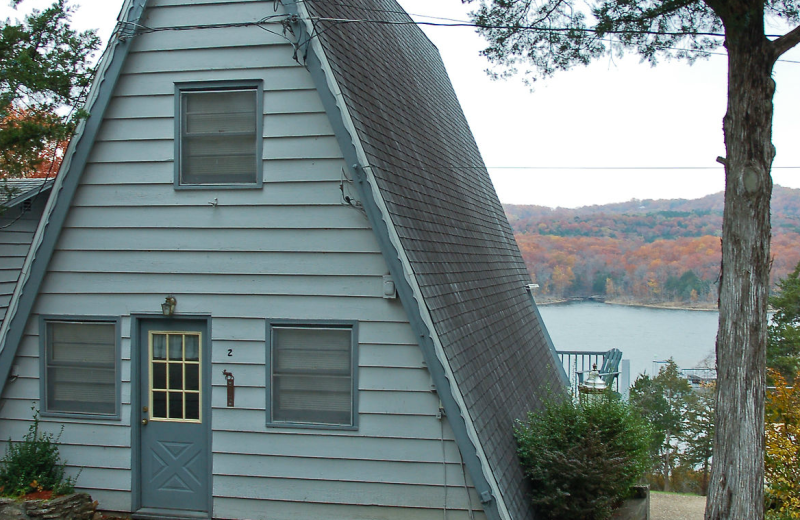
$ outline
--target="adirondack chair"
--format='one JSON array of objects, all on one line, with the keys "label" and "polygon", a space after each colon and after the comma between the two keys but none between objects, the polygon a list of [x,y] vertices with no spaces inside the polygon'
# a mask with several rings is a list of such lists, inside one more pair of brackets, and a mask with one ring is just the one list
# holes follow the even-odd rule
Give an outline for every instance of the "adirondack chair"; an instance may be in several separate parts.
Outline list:
[{"label": "adirondack chair", "polygon": [[618,349],[615,348],[608,351],[604,357],[604,361],[603,365],[599,371],[599,374],[609,388],[620,373],[619,367],[622,357],[622,352]]}]

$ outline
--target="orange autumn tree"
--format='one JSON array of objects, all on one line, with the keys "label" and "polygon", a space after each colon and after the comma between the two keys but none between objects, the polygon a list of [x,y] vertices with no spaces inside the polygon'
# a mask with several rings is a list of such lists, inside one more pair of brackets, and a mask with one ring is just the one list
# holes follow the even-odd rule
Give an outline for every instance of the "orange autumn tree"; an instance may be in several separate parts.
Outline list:
[{"label": "orange autumn tree", "polygon": [[69,143],[69,139],[60,127],[60,121],[58,117],[47,113],[37,113],[17,108],[10,108],[5,116],[0,121],[0,129],[5,132],[27,136],[21,141],[25,144],[0,148],[0,178],[24,177],[29,178],[46,178],[54,176],[58,171]]},{"label": "orange autumn tree", "polygon": [[800,387],[797,383],[800,379],[800,374],[796,377],[794,387],[789,387],[785,379],[778,371],[769,369],[769,377],[775,384],[775,390],[767,393],[766,410],[765,452],[766,502],[766,519],[773,520],[800,519]]},{"label": "orange autumn tree", "polygon": [[[91,62],[94,51],[98,49],[100,41],[94,31],[78,32],[71,28],[70,19],[75,8],[66,0],[54,0],[51,6],[41,11],[35,9],[22,21],[8,19],[0,21],[0,176],[4,178],[53,174],[56,170],[65,146],[80,119],[86,115],[82,110],[94,72]],[[12,0],[11,5],[15,8],[25,0]]]}]

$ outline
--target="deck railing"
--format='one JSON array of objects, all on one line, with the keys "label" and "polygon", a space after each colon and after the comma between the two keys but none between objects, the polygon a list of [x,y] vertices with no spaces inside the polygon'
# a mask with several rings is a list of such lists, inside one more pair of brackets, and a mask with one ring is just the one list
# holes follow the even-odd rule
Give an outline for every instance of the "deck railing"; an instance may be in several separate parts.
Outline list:
[{"label": "deck railing", "polygon": [[[608,351],[562,351],[560,350],[556,352],[569,379],[572,393],[576,396],[578,395],[578,387],[580,380],[579,373],[587,373],[592,370],[595,364],[598,370],[602,368]],[[629,385],[630,378],[629,369],[629,361],[623,359],[619,366],[620,375],[613,380],[612,388],[617,392],[626,395]]]}]

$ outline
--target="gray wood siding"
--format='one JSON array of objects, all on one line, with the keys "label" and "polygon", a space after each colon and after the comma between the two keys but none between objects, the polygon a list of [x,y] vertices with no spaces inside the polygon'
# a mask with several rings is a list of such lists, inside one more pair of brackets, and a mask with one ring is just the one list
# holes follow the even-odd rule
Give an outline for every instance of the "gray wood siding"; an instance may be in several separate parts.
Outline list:
[{"label": "gray wood siding", "polygon": [[[388,271],[364,213],[343,203],[340,189],[344,161],[308,72],[292,59],[293,49],[284,38],[253,27],[242,28],[160,32],[138,35],[75,197],[15,361],[19,377],[7,385],[0,420],[3,437],[21,438],[30,424],[31,405],[39,403],[39,316],[121,316],[121,420],[43,419],[46,428],[56,433],[64,425],[61,441],[72,475],[82,469],[77,485],[99,499],[102,509],[128,511],[131,507],[131,396],[140,386],[130,378],[137,351],[131,340],[132,314],[158,312],[166,294],[177,296],[177,313],[212,315],[212,427],[214,516],[219,518],[282,519],[439,519],[446,507],[448,520],[484,519],[480,502],[465,471],[447,419],[438,417],[439,402],[401,302],[382,298],[383,277]],[[359,321],[359,428],[355,431],[266,427],[266,323],[268,319]],[[264,83],[264,189],[226,190],[174,190],[174,82],[261,79]],[[274,14],[272,1],[193,0],[188,8],[179,0],[155,0],[143,23],[149,27],[181,26],[258,20]],[[227,408],[223,369],[236,375],[236,407]],[[282,27],[274,22],[268,29],[281,33]]]},{"label": "gray wood siding", "polygon": [[4,321],[10,300],[15,288],[20,272],[29,249],[35,232],[50,193],[49,189],[31,199],[29,205],[23,203],[11,208],[0,207],[0,259],[0,326]]}]

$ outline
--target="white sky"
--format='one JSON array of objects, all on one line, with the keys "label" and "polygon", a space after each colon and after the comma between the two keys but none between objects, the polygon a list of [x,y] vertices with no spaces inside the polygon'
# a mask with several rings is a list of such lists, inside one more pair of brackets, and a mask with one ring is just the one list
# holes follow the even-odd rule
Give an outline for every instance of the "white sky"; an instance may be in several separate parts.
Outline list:
[{"label": "white sky", "polygon": [[[471,28],[422,27],[440,51],[502,202],[507,203],[570,207],[651,198],[695,198],[724,190],[724,173],[714,159],[724,153],[722,122],[726,107],[726,57],[714,56],[690,66],[681,61],[665,62],[654,68],[632,56],[622,60],[608,58],[537,83],[533,92],[518,79],[491,81],[484,72],[489,64],[477,54],[486,44]],[[797,63],[779,62],[773,71],[777,84],[773,139],[778,152],[772,176],[776,184],[800,189],[800,49],[795,48],[783,57]],[[122,0],[82,0],[73,24],[79,28],[99,28],[104,42],[112,30]],[[466,20],[470,7],[462,5],[460,0],[398,0],[409,13]],[[19,17],[5,0],[0,0],[0,19]],[[50,0],[25,0],[19,10],[50,5]],[[667,167],[711,169],[634,169]],[[564,169],[569,168],[610,168],[585,170]],[[265,2],[265,9],[272,10],[271,2]],[[431,19],[414,16],[419,21]]]}]

